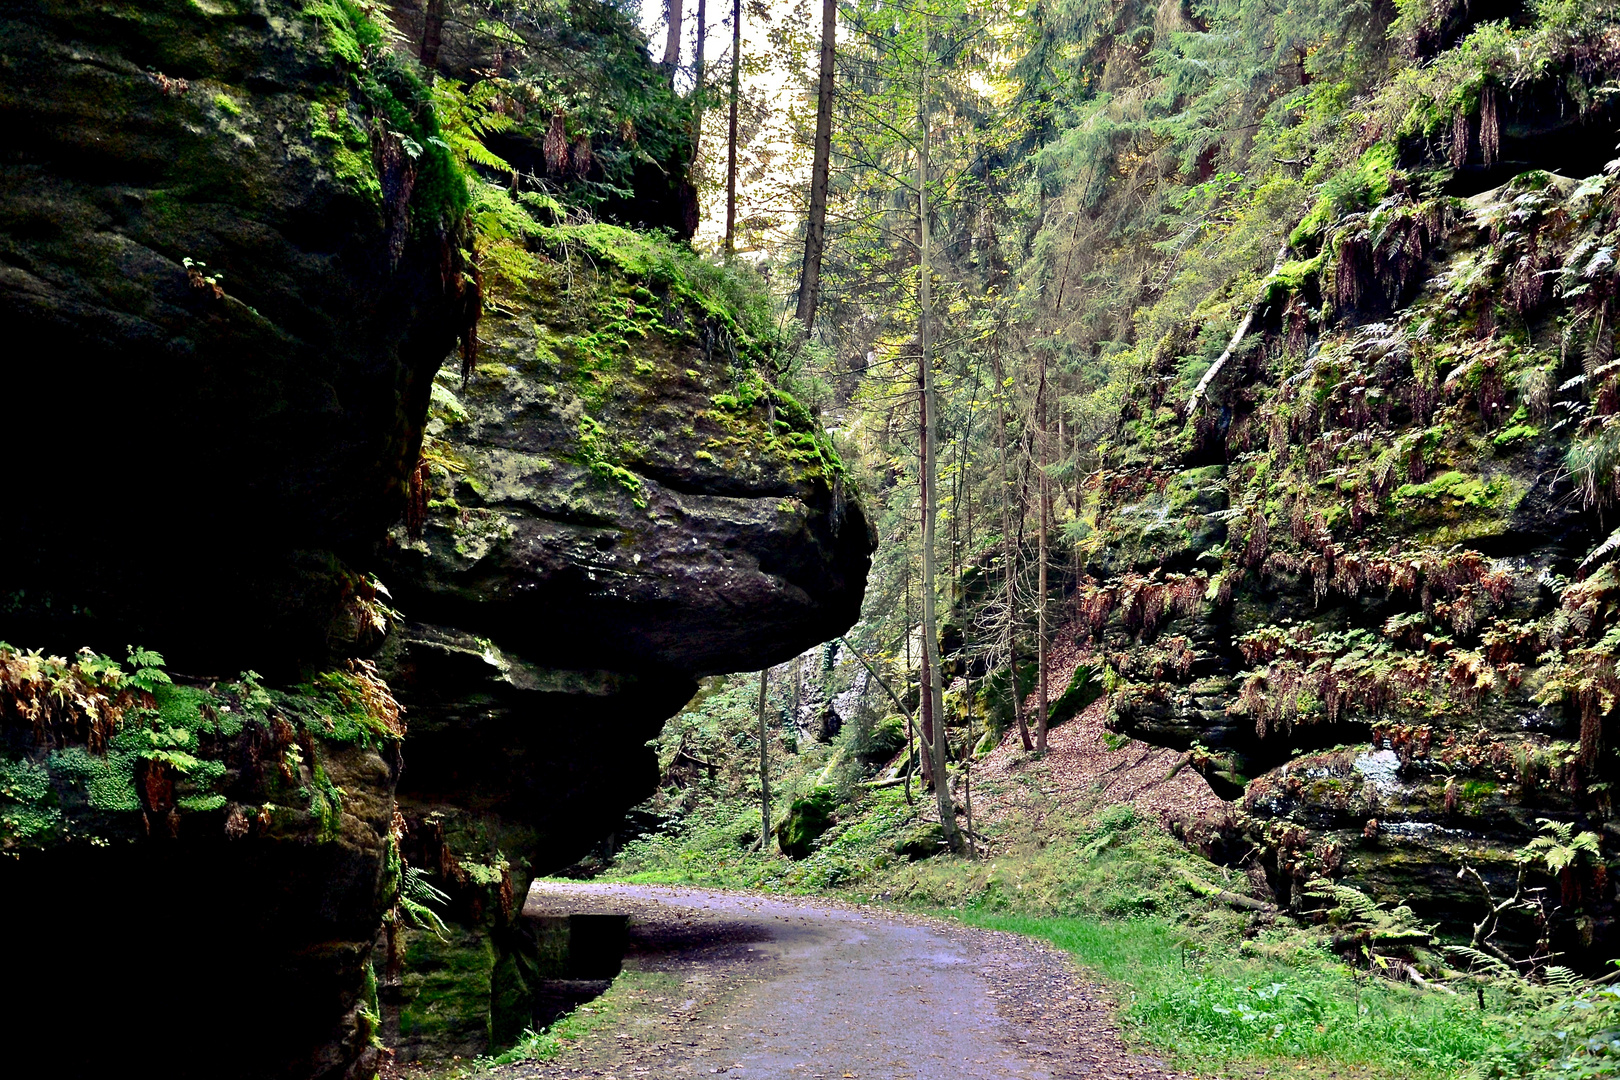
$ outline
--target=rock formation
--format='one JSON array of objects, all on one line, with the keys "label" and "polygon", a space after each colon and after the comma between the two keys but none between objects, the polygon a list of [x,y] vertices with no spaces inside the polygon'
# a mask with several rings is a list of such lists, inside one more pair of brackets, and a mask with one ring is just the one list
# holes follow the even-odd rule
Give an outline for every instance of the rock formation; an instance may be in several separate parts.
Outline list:
[{"label": "rock formation", "polygon": [[[1620,194],[1611,172],[1581,181],[1533,171],[1467,201],[1403,188],[1398,162],[1388,157],[1368,174],[1383,193],[1329,227],[1307,220],[1256,303],[1257,327],[1194,407],[1161,391],[1199,329],[1189,324],[1161,342],[1148,400],[1129,406],[1110,468],[1092,477],[1074,616],[1113,669],[1112,727],[1142,739],[1183,749],[1223,795],[1241,800],[1233,852],[1262,860],[1280,902],[1298,904],[1308,878],[1331,874],[1466,933],[1485,897],[1459,870],[1475,869],[1500,897],[1513,891],[1523,845],[1553,824],[1612,837],[1615,571],[1602,540],[1613,479],[1605,416],[1614,409],[1612,211]],[[1555,941],[1568,948],[1612,936],[1615,892],[1600,863],[1580,860],[1562,873],[1531,862],[1532,884],[1547,887]],[[1527,942],[1541,932],[1526,918],[1513,931]]]},{"label": "rock formation", "polygon": [[[648,742],[695,691],[700,676],[767,666],[842,632],[857,619],[873,538],[836,454],[802,406],[755,374],[756,351],[769,345],[724,298],[725,278],[693,259],[670,259],[638,235],[601,226],[550,232],[541,277],[507,295],[484,317],[480,363],[463,381],[459,364],[446,365],[435,388],[415,517],[392,532],[384,577],[408,620],[380,659],[413,724],[400,794],[413,860],[443,867],[463,919],[487,929],[495,960],[518,965],[531,948],[510,904],[536,873],[555,872],[581,856],[656,788],[659,768]],[[446,1053],[460,1037],[429,1024],[424,1001],[403,972],[398,998],[404,1055]],[[505,1016],[525,1015],[532,993],[518,974]],[[492,1015],[491,1027],[524,1024]]]},{"label": "rock formation", "polygon": [[[481,297],[464,259],[469,188],[438,129],[430,90],[382,29],[350,3],[33,0],[0,14],[0,113],[12,133],[0,162],[0,301],[9,332],[7,416],[0,438],[17,485],[0,538],[0,640],[0,722],[0,893],[25,994],[2,1021],[17,1067],[75,1077],[138,1066],[175,1076],[334,1077],[368,1075],[402,1019],[387,990],[438,985],[482,956],[481,1010],[461,1018],[479,1052],[527,1027],[523,968],[535,944],[508,940],[512,878],[567,863],[657,779],[643,744],[705,673],[777,662],[849,625],[859,605],[871,535],[815,421],[757,374],[774,343],[745,326],[746,290],[666,244],[594,225],[529,238],[525,258],[549,269],[484,315],[482,361],[467,377],[439,371],[459,338],[470,356]],[[452,889],[450,941],[417,937],[394,916],[403,881],[421,870]]]}]

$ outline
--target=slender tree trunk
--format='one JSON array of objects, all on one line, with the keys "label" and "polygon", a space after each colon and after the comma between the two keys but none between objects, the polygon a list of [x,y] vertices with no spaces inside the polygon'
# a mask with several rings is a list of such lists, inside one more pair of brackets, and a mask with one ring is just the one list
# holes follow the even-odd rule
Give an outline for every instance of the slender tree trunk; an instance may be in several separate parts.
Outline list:
[{"label": "slender tree trunk", "polygon": [[1008,476],[1009,462],[1006,441],[1005,379],[999,353],[999,342],[992,354],[993,371],[997,384],[997,447],[1000,469],[1002,528],[1006,577],[1006,644],[1009,668],[1009,689],[1012,699],[1016,722],[1024,751],[1034,750],[1023,707],[1023,698],[1018,681],[1016,638],[1017,612],[1016,582],[1018,551],[1014,536],[1011,509],[1013,486]]},{"label": "slender tree trunk", "polygon": [[823,0],[822,30],[817,105],[817,116],[811,179],[811,196],[796,317],[803,325],[807,338],[812,332],[819,300],[821,266],[825,243],[825,225],[830,169],[830,152],[834,82],[837,0]]},{"label": "slender tree trunk", "polygon": [[[917,743],[913,742],[915,734],[912,724],[912,715],[907,708],[906,717],[906,805],[910,807],[910,776],[912,776],[912,763],[917,760]],[[906,682],[910,684],[910,559],[906,559]]]},{"label": "slender tree trunk", "polygon": [[762,853],[769,854],[771,803],[769,780],[769,756],[767,714],[768,669],[760,671],[758,710],[760,749],[761,816],[762,825],[761,846]]},{"label": "slender tree trunk", "polygon": [[1038,695],[1038,712],[1035,752],[1041,754],[1046,753],[1049,711],[1048,694],[1047,616],[1049,500],[1047,417],[1047,381],[1046,362],[1044,351],[1040,363],[1037,396],[1037,432],[1040,466],[1037,488],[1039,502],[1038,575],[1038,635],[1037,639]]},{"label": "slender tree trunk", "polygon": [[920,130],[918,183],[919,207],[919,332],[922,359],[924,416],[923,435],[924,464],[923,473],[922,600],[924,629],[923,654],[928,667],[929,698],[935,721],[932,740],[934,781],[942,829],[949,848],[957,850],[959,842],[946,765],[946,732],[939,647],[935,553],[938,501],[937,396],[931,351],[931,323],[932,311],[928,192],[929,160],[928,71],[926,58],[920,78],[919,117]]},{"label": "slender tree trunk", "polygon": [[672,85],[679,65],[680,45],[680,32],[682,28],[683,10],[683,0],[666,0],[668,27],[664,53],[661,66]]},{"label": "slender tree trunk", "polygon": [[729,140],[726,214],[725,253],[729,257],[735,254],[736,184],[738,160],[738,122],[742,35],[742,11],[741,0],[733,0],[733,42],[730,84],[729,123]]},{"label": "slender tree trunk", "polygon": [[705,72],[706,68],[706,0],[697,0],[695,17],[696,25],[696,47],[694,59],[693,122],[692,162],[696,164],[701,143],[703,118],[706,104]]},{"label": "slender tree trunk", "polygon": [[[930,662],[934,653],[924,643],[919,658],[919,734],[921,742],[919,758],[924,789],[933,786],[935,774],[932,752],[935,727],[935,714],[931,691]],[[919,385],[919,477],[926,471],[926,450],[928,426],[926,400],[922,393],[923,373],[919,367],[918,379]],[[921,481],[919,494],[920,534],[926,529],[927,489],[926,481]],[[924,625],[919,628],[921,638],[926,639],[928,628]]]},{"label": "slender tree trunk", "polygon": [[442,31],[444,19],[444,0],[427,0],[424,15],[423,35],[419,52],[420,63],[431,73],[436,69],[442,38]]},{"label": "slender tree trunk", "polygon": [[968,855],[971,860],[976,860],[977,854],[973,838],[974,831],[971,795],[971,754],[963,758],[962,771],[964,792]]}]

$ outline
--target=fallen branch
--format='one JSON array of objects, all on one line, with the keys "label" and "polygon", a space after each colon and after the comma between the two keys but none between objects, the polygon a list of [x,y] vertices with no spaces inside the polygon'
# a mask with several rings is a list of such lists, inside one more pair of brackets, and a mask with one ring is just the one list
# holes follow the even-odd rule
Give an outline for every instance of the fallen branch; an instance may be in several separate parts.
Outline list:
[{"label": "fallen branch", "polygon": [[1222,889],[1204,880],[1184,867],[1177,867],[1178,872],[1190,889],[1195,893],[1203,897],[1217,900],[1230,906],[1249,911],[1275,914],[1278,908],[1274,905]]},{"label": "fallen branch", "polygon": [[1272,269],[1264,281],[1261,295],[1254,300],[1244,318],[1230,340],[1225,350],[1213,365],[1205,372],[1193,392],[1186,409],[1186,415],[1190,419],[1206,389],[1228,361],[1248,333],[1256,317],[1264,306],[1269,296],[1269,284],[1284,264],[1289,246],[1286,240],[1279,249]]},{"label": "fallen branch", "polygon": [[1404,974],[1413,984],[1421,989],[1442,991],[1453,996],[1459,996],[1455,990],[1448,986],[1428,981],[1410,964],[1404,964]]}]

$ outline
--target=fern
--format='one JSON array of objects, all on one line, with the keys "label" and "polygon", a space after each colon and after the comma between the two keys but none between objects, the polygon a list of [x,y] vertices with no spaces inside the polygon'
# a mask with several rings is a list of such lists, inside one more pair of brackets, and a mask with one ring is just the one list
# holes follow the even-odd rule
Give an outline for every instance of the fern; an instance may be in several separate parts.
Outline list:
[{"label": "fern", "polygon": [[428,138],[428,142],[439,145],[450,153],[458,165],[464,168],[474,165],[509,174],[513,172],[511,164],[488,149],[482,141],[485,136],[510,129],[515,123],[514,118],[497,110],[504,91],[503,81],[493,79],[480,82],[469,90],[449,79],[439,79],[432,87],[433,100],[440,127],[440,135]]},{"label": "fern", "polygon": [[439,914],[429,904],[447,904],[450,899],[449,895],[432,884],[420,868],[406,865],[401,876],[398,903],[401,913],[409,924],[417,928],[430,931],[442,940],[448,940],[448,927]]},{"label": "fern", "polygon": [[1518,857],[1521,862],[1542,864],[1549,873],[1557,874],[1585,860],[1595,860],[1601,858],[1601,841],[1599,835],[1588,830],[1575,835],[1573,825],[1542,818],[1537,820],[1543,834],[1528,842],[1521,850]]},{"label": "fern", "polygon": [[1476,948],[1464,945],[1444,945],[1443,950],[1449,955],[1467,963],[1472,973],[1503,978],[1518,978],[1518,972],[1500,958]]},{"label": "fern", "polygon": [[1581,562],[1580,568],[1584,570],[1588,566],[1620,548],[1620,528],[1617,528]]},{"label": "fern", "polygon": [[128,684],[148,693],[155,693],[159,687],[172,684],[172,679],[163,669],[165,661],[162,655],[157,652],[130,645],[127,649],[128,662],[132,670],[127,677]]}]

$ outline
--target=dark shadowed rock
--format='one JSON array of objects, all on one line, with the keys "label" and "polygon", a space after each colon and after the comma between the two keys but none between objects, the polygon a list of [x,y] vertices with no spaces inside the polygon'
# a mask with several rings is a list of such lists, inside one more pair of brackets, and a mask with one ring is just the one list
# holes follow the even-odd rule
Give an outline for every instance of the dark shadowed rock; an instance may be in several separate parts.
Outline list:
[{"label": "dark shadowed rock", "polygon": [[460,202],[449,157],[433,145],[410,165],[390,128],[424,142],[435,129],[419,79],[375,48],[343,60],[364,31],[336,6],[323,24],[284,2],[148,0],[102,4],[24,0],[0,13],[0,121],[10,133],[0,160],[0,315],[6,326],[7,414],[0,451],[58,493],[11,501],[0,540],[0,634],[64,648],[156,641],[187,670],[237,670],[367,647],[351,608],[370,597],[362,575],[350,569],[399,512],[433,373],[454,342],[465,305],[456,236]]},{"label": "dark shadowed rock", "polygon": [[[626,810],[652,793],[660,776],[650,741],[696,690],[701,675],[771,666],[846,630],[857,618],[874,538],[828,439],[798,402],[762,381],[755,368],[770,344],[720,272],[663,245],[618,229],[558,229],[540,243],[541,277],[485,314],[480,363],[464,382],[458,365],[447,365],[437,378],[413,517],[392,532],[383,575],[408,621],[378,659],[413,720],[400,798],[413,863],[441,867],[460,921],[492,950],[494,968],[468,972],[457,994],[490,1001],[490,1030],[523,1029],[544,1011],[548,992],[528,929],[499,897],[522,893],[534,875],[563,869],[620,826]],[[397,986],[384,985],[384,1021],[402,1061],[460,1053],[462,1034],[427,1021],[428,1003],[406,969]],[[516,974],[495,991],[503,963]]]}]

